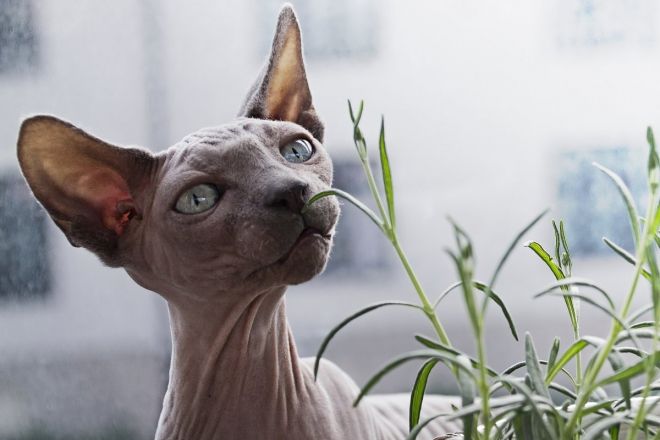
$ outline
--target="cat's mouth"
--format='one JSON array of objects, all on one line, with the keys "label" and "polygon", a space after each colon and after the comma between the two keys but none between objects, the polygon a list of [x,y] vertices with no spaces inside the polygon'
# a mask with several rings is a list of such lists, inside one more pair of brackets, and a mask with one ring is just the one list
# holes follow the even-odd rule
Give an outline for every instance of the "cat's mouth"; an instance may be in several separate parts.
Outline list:
[{"label": "cat's mouth", "polygon": [[276,263],[282,263],[286,261],[296,249],[305,243],[312,240],[316,240],[320,239],[324,241],[329,241],[333,235],[330,233],[324,233],[318,229],[309,226],[305,227],[291,247]]}]

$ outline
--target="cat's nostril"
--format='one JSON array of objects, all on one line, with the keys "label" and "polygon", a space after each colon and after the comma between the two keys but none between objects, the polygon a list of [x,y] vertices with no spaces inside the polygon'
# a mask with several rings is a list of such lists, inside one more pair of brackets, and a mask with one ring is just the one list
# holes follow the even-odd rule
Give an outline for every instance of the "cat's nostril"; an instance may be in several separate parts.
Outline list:
[{"label": "cat's nostril", "polygon": [[301,181],[292,181],[283,185],[279,185],[271,189],[266,200],[267,207],[276,208],[284,208],[296,213],[300,213],[306,201],[306,197],[308,189],[308,184]]}]

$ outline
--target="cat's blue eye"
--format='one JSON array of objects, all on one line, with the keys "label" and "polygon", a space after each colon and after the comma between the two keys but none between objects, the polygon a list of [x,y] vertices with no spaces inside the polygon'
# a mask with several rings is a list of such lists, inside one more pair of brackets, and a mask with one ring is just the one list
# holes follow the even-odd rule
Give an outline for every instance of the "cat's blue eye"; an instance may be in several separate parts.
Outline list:
[{"label": "cat's blue eye", "polygon": [[298,139],[285,145],[280,149],[281,154],[288,162],[297,163],[301,163],[309,160],[313,153],[313,149],[311,145],[307,140],[303,139]]},{"label": "cat's blue eye", "polygon": [[206,211],[214,206],[218,201],[220,197],[220,191],[214,185],[208,184],[199,184],[185,191],[178,199],[175,206],[175,210],[180,213],[187,214],[196,214]]}]

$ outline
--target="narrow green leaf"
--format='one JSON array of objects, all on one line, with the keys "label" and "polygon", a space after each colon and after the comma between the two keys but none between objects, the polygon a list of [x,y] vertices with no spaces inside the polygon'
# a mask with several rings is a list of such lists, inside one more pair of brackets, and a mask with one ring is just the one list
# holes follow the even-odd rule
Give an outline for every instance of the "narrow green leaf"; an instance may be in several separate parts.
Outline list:
[{"label": "narrow green leaf", "polygon": [[558,353],[560,346],[560,339],[556,336],[553,341],[548,359],[547,370],[548,372],[553,368],[557,358]]},{"label": "narrow green leaf", "polygon": [[[636,389],[630,392],[630,398],[636,397],[647,391],[647,387],[643,386]],[[620,398],[614,402],[613,407],[616,408],[627,402],[625,398]],[[648,387],[648,391],[653,392],[651,393],[660,391],[660,384],[656,384]]]},{"label": "narrow green leaf", "polygon": [[[368,380],[366,384],[362,388],[353,403],[353,406],[357,406],[362,399],[385,375],[399,366],[409,361],[419,359],[429,360],[432,359],[438,359],[461,369],[465,368],[463,364],[457,361],[456,356],[442,353],[432,350],[419,350],[406,353],[390,361]],[[471,368],[466,372],[474,378],[474,375]]]},{"label": "narrow green leaf", "polygon": [[591,298],[587,296],[582,294],[570,293],[562,293],[548,292],[536,296],[550,296],[565,297],[569,296],[573,298],[577,298],[593,306],[607,314],[611,318],[613,319],[623,327],[627,328],[624,322],[616,315],[614,311],[598,303]]},{"label": "narrow green leaf", "polygon": [[555,264],[552,258],[539,243],[534,241],[529,241],[525,246],[529,248],[536,253],[539,258],[548,266],[557,280],[560,280],[565,278],[564,274],[557,264]]},{"label": "narrow green leaf", "polygon": [[[631,379],[641,374],[645,373],[645,370],[648,358],[645,358],[628,367],[618,371],[616,373],[606,377],[596,384],[596,386],[604,386],[612,383],[619,382],[626,379]],[[656,361],[655,365],[660,367],[660,356]]]},{"label": "narrow green leaf", "polygon": [[[612,409],[614,401],[612,400],[609,400],[596,403],[590,403],[584,406],[582,410],[583,414],[586,415],[596,413],[607,416],[611,415],[613,413],[613,409]],[[601,410],[606,410],[608,413],[603,414]]]},{"label": "narrow green leaf", "polygon": [[548,389],[550,389],[556,391],[573,400],[574,402],[577,398],[577,395],[573,392],[567,388],[554,382],[548,384]]},{"label": "narrow green leaf", "polygon": [[532,389],[538,394],[550,399],[550,395],[543,378],[543,376],[538,358],[533,342],[532,337],[528,331],[525,336],[525,356],[528,374],[530,375]]},{"label": "narrow green leaf", "polygon": [[622,330],[616,340],[617,344],[627,340],[632,340],[637,348],[640,346],[638,339],[652,339],[657,336],[655,330],[649,330],[648,328],[644,328],[630,329],[627,328]]},{"label": "narrow green leaf", "polygon": [[[505,369],[500,375],[510,375],[514,372],[526,366],[526,361],[521,361]],[[564,368],[559,369],[569,380],[574,387],[576,387],[576,383],[575,379],[569,371]],[[491,386],[489,390],[489,395],[491,395],[498,390],[503,387],[505,387],[505,385],[495,381]],[[540,365],[547,365],[547,361],[539,360]],[[553,387],[552,386],[553,382],[546,382],[549,388]]]},{"label": "narrow green leaf", "polygon": [[[500,375],[510,375],[526,366],[526,361],[520,361],[504,369]],[[561,368],[559,371],[563,372],[575,387],[576,384],[575,379],[567,369]],[[548,365],[548,362],[543,360],[539,360],[540,365]],[[549,385],[550,382],[545,382]],[[553,369],[555,368],[553,365]],[[556,374],[559,372],[555,373]]]},{"label": "narrow green leaf", "polygon": [[[434,349],[443,352],[451,354],[456,356],[465,354],[458,350],[451,347],[446,346],[438,342],[432,340],[422,335],[414,335],[415,339],[422,344],[428,348]],[[494,370],[486,365],[486,369],[489,375],[493,377],[497,376],[499,374]],[[473,358],[467,357],[470,361],[472,365],[475,369],[479,368],[479,362]]]},{"label": "narrow green leaf", "polygon": [[564,267],[565,275],[570,277],[572,272],[572,264],[568,242],[565,231],[564,226],[564,222],[560,219],[560,237],[564,251],[563,255],[561,257],[561,262]]},{"label": "narrow green leaf", "polygon": [[[631,390],[630,396],[631,398],[639,396],[647,391],[647,385],[639,387],[632,391]],[[655,393],[660,392],[660,384],[655,383],[648,387],[648,392]],[[613,403],[613,407],[615,408],[619,406],[626,401],[622,398]],[[657,406],[658,401],[656,398],[655,403]]]},{"label": "narrow green leaf", "polygon": [[308,210],[311,205],[320,199],[325,197],[334,196],[340,197],[346,200],[362,211],[364,213],[385,233],[385,231],[383,223],[373,211],[360,201],[350,194],[339,189],[333,188],[318,193],[311,197],[305,204],[301,211],[303,214]]},{"label": "narrow green leaf", "polygon": [[448,287],[441,293],[433,304],[433,309],[436,309],[440,302],[445,298],[453,291],[457,288],[461,286],[463,282],[459,281],[454,283]]},{"label": "narrow green leaf", "polygon": [[610,439],[613,440],[619,440],[620,426],[620,424],[618,424],[613,426],[609,429]]},{"label": "narrow green leaf", "polygon": [[626,206],[628,213],[635,246],[638,246],[640,239],[640,235],[638,217],[637,211],[632,194],[621,178],[611,170],[599,164],[594,162],[594,165],[605,174],[614,182]]},{"label": "narrow green leaf", "polygon": [[367,153],[366,142],[360,129],[359,125],[362,115],[364,107],[364,101],[360,100],[360,106],[358,110],[357,116],[354,115],[353,109],[350,100],[348,100],[349,114],[353,123],[353,138],[356,149],[360,158],[363,162],[368,160]]},{"label": "narrow green leaf", "polygon": [[[612,368],[615,373],[624,369],[625,368],[625,364],[622,357],[616,350],[612,350],[608,355],[608,359]],[[624,378],[618,381],[624,401],[627,409],[631,409],[630,397],[631,393],[631,388],[629,379]]]},{"label": "narrow green leaf", "polygon": [[409,412],[409,428],[411,432],[419,422],[420,415],[424,397],[429,375],[434,367],[440,361],[437,359],[431,359],[423,364],[417,375],[416,379],[411,392]]},{"label": "narrow green leaf", "polygon": [[333,338],[341,329],[354,320],[363,315],[377,309],[387,306],[402,306],[419,309],[421,308],[414,304],[398,301],[386,301],[372,304],[354,313],[339,323],[338,325],[331,329],[322,342],[317,352],[314,367],[314,376],[316,380],[321,359],[328,345]]},{"label": "narrow green leaf", "polygon": [[555,377],[564,366],[589,344],[585,339],[579,339],[570,346],[553,366],[549,370],[546,376],[545,383],[547,384],[553,381]]},{"label": "narrow green leaf", "polygon": [[628,323],[631,323],[635,321],[641,317],[645,314],[650,312],[653,311],[653,305],[649,304],[649,305],[644,306],[630,314],[627,320]]},{"label": "narrow green leaf", "polygon": [[382,174],[383,184],[386,196],[390,224],[393,229],[396,227],[393,184],[390,165],[386,145],[385,138],[384,117],[382,117],[379,138],[379,143],[380,159]]},{"label": "narrow green leaf", "polygon": [[498,295],[487,286],[477,281],[474,281],[473,284],[477,290],[487,294],[490,299],[495,302],[502,312],[506,320],[513,338],[517,341],[518,340],[518,336],[515,324],[506,306],[500,296]]},{"label": "narrow green leaf", "polygon": [[620,353],[628,354],[632,354],[640,358],[648,357],[649,353],[634,347],[616,347],[613,349]]},{"label": "narrow green leaf", "polygon": [[655,326],[655,322],[653,321],[641,321],[643,322],[638,322],[630,326],[631,329],[646,328]]},{"label": "narrow green leaf", "polygon": [[[560,288],[565,291],[564,287],[577,286],[588,287],[592,288],[602,295],[609,305],[611,310],[615,310],[615,305],[610,295],[606,291],[590,280],[576,277],[562,279],[555,282],[545,288],[540,292],[533,296],[538,297],[550,292],[555,289]],[[576,295],[578,294],[568,292],[567,295]]]},{"label": "narrow green leaf", "polygon": [[[540,244],[532,241],[525,245],[528,247],[548,266],[557,280],[565,279],[565,275],[561,269],[555,264],[550,256]],[[567,309],[573,330],[577,331],[579,324],[576,309],[573,300],[570,296],[564,296],[564,299]],[[567,286],[565,290],[569,290]]]},{"label": "narrow green leaf", "polygon": [[611,428],[619,425],[625,421],[625,416],[619,414],[615,414],[604,418],[600,419],[589,427],[581,438],[583,440],[595,440],[601,438],[601,434]]},{"label": "narrow green leaf", "polygon": [[553,228],[555,243],[555,259],[557,266],[558,264],[559,269],[562,269],[561,258],[561,240],[558,227],[557,228],[556,222],[552,219],[552,224]]},{"label": "narrow green leaf", "polygon": [[348,99],[349,112],[351,120],[354,125],[359,125],[362,115],[364,107],[364,101],[362,100],[361,99],[360,104],[358,109],[357,118],[354,114],[351,101],[349,100]]},{"label": "narrow green leaf", "polygon": [[[475,288],[483,293],[490,292],[489,297],[501,310],[507,322],[511,333],[515,340],[518,340],[518,333],[514,321],[507,308],[500,296],[495,293],[492,289],[489,289],[487,285],[477,280],[473,280],[473,285]],[[461,281],[459,281],[448,287],[438,298],[433,306],[434,310],[440,302],[449,294],[457,288],[463,285]]]},{"label": "narrow green leaf", "polygon": [[[635,266],[637,263],[636,259],[629,253],[624,249],[613,242],[606,237],[603,237],[602,239],[604,243],[625,260],[632,265]],[[646,269],[642,268],[642,274],[647,280],[651,280],[651,275]]]}]

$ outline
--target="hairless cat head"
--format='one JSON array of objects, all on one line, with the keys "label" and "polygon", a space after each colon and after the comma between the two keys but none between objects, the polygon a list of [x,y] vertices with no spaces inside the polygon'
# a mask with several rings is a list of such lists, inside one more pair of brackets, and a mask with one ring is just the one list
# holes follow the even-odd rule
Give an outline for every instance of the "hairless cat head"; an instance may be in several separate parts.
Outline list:
[{"label": "hairless cat head", "polygon": [[92,250],[106,265],[123,267],[138,283],[172,300],[193,296],[206,299],[248,289],[257,290],[304,282],[322,271],[327,260],[339,208],[334,198],[324,198],[302,214],[301,209],[310,196],[331,186],[332,164],[322,144],[323,126],[314,109],[302,59],[300,30],[293,10],[289,6],[282,8],[269,60],[262,73],[250,91],[237,119],[229,124],[198,130],[164,152],[153,154],[146,150],[113,146],[86,133],[72,125],[51,116],[37,116],[27,119],[22,125],[18,142],[18,156],[23,173],[34,194],[72,244]]}]

